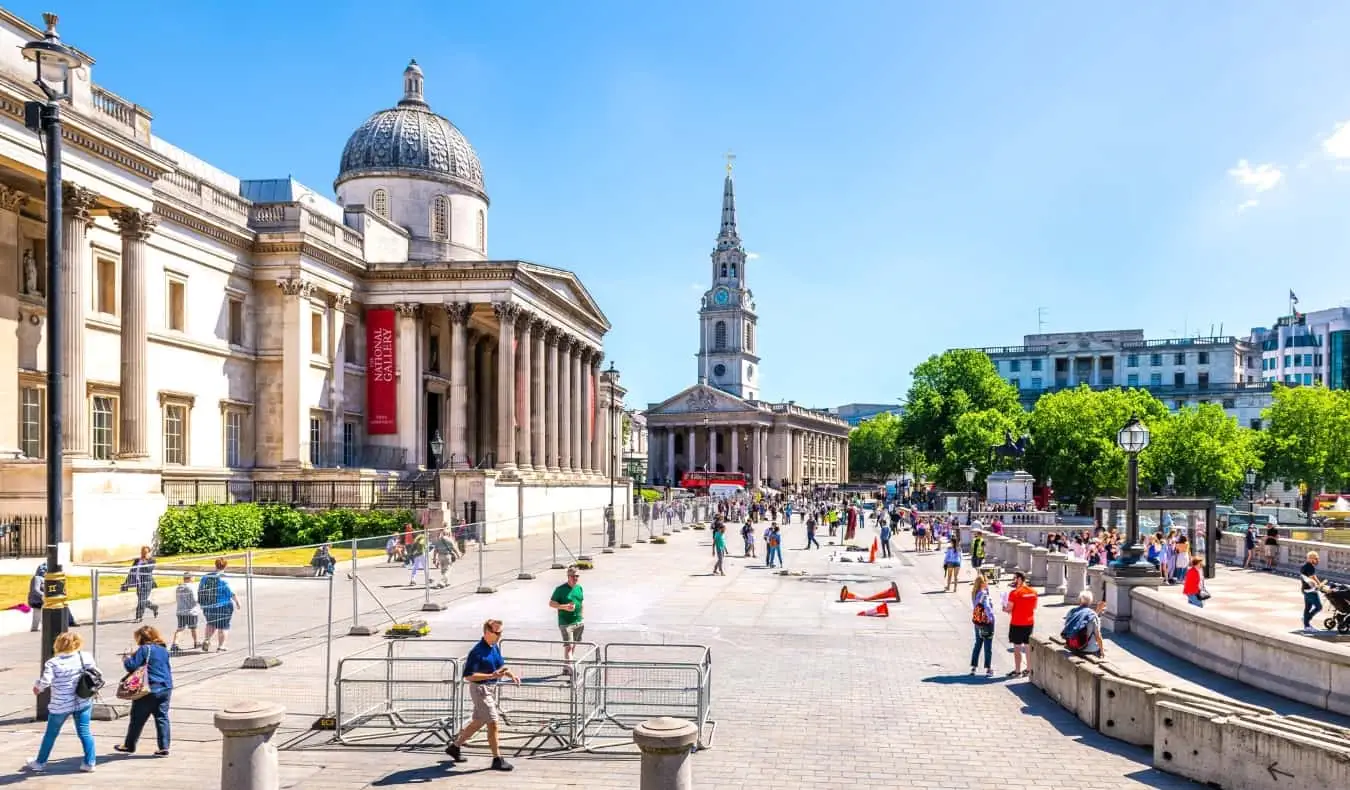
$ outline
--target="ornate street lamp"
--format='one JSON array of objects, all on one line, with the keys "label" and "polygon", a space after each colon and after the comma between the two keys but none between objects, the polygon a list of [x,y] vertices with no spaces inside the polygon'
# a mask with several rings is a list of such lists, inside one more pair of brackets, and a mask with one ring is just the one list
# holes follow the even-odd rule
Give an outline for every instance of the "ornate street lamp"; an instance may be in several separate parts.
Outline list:
[{"label": "ornate street lamp", "polygon": [[[48,13],[43,16],[47,28],[42,39],[28,42],[22,48],[23,57],[35,64],[35,82],[47,100],[25,102],[25,126],[41,136],[46,160],[47,335],[45,339],[47,356],[47,441],[46,472],[47,543],[41,647],[41,663],[52,657],[54,639],[67,629],[66,586],[58,549],[63,533],[63,453],[62,392],[65,376],[62,357],[63,339],[62,224],[61,103],[69,99],[70,72],[82,65],[79,57],[60,40],[56,31],[57,15]],[[37,720],[46,720],[50,693],[42,693],[37,700]]]},{"label": "ornate street lamp", "polygon": [[965,479],[972,494],[968,499],[968,514],[967,525],[973,524],[973,514],[975,501],[974,482],[978,470],[972,464],[966,467],[964,471]]},{"label": "ornate street lamp", "polygon": [[430,441],[430,448],[434,461],[436,470],[442,469],[442,458],[445,444],[438,429]]},{"label": "ornate street lamp", "polygon": [[1118,446],[1127,453],[1127,494],[1126,511],[1128,544],[1121,556],[1113,565],[1117,573],[1122,571],[1130,575],[1147,575],[1155,572],[1154,567],[1143,558],[1144,548],[1140,543],[1137,506],[1138,494],[1138,454],[1149,446],[1150,436],[1148,428],[1133,414],[1128,422],[1119,430],[1117,437]]},{"label": "ornate street lamp", "polygon": [[1251,513],[1255,516],[1256,512],[1255,497],[1257,476],[1257,472],[1252,468],[1248,468],[1245,473],[1245,481],[1248,492],[1249,502]]},{"label": "ornate street lamp", "polygon": [[1175,494],[1175,481],[1176,477],[1174,472],[1169,471],[1166,476],[1166,481],[1167,485],[1166,492],[1169,497]]}]

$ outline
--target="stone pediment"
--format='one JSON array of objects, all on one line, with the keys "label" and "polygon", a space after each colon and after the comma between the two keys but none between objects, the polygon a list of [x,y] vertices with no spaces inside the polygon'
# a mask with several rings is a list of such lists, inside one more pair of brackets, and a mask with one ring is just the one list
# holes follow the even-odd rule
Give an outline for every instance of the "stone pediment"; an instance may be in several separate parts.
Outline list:
[{"label": "stone pediment", "polygon": [[549,291],[564,302],[608,328],[609,322],[595,301],[576,276],[572,273],[535,264],[527,264],[521,268],[526,276],[539,286]]},{"label": "stone pediment", "polygon": [[711,412],[724,412],[757,411],[756,407],[746,401],[707,385],[694,385],[644,412],[649,417],[659,415],[674,415]]}]

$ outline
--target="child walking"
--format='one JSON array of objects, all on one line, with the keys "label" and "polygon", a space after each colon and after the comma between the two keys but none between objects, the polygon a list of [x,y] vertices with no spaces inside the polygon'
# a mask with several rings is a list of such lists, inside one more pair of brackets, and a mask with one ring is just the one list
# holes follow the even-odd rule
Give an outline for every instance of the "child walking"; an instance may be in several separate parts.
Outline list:
[{"label": "child walking", "polygon": [[189,631],[192,638],[192,649],[198,649],[200,645],[197,632],[198,622],[198,615],[196,611],[198,604],[195,588],[192,583],[193,579],[191,573],[184,573],[180,584],[176,589],[176,629],[172,637],[170,649],[173,653],[179,651],[178,643],[179,635],[185,630]]}]

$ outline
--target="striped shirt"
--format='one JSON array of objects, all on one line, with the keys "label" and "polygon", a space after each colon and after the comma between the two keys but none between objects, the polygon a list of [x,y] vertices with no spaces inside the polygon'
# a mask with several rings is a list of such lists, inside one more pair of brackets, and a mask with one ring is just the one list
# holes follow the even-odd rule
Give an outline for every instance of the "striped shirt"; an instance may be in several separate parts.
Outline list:
[{"label": "striped shirt", "polygon": [[93,657],[80,651],[76,653],[59,654],[45,662],[37,686],[41,689],[51,688],[49,711],[56,714],[67,714],[81,709],[92,704],[92,700],[79,698],[76,693],[76,687],[83,668],[95,666]]}]

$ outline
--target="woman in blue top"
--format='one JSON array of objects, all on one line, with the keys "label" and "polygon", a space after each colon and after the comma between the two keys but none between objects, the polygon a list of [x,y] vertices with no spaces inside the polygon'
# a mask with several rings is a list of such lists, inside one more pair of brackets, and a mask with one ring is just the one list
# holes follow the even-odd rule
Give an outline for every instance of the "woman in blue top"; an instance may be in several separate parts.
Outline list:
[{"label": "woman in blue top", "polygon": [[961,553],[957,539],[953,538],[944,554],[944,568],[946,575],[946,583],[944,587],[944,591],[956,592],[958,588],[958,578],[962,560]]},{"label": "woman in blue top", "polygon": [[232,616],[239,602],[222,574],[228,563],[224,558],[218,558],[215,562],[215,572],[204,574],[199,582],[197,594],[199,604],[206,622],[202,646],[204,652],[210,651],[210,639],[214,633],[217,639],[217,650],[226,651],[226,638],[231,625]]},{"label": "woman in blue top", "polygon": [[972,584],[972,623],[974,627],[974,644],[971,656],[970,675],[976,674],[979,655],[982,649],[986,676],[992,677],[993,671],[991,666],[995,621],[994,610],[989,592],[987,579],[981,574],[976,574]]},{"label": "woman in blue top", "polygon": [[132,701],[127,732],[123,743],[114,746],[114,751],[130,754],[135,752],[138,739],[147,720],[153,715],[155,724],[157,745],[156,756],[168,756],[170,747],[170,731],[169,708],[173,682],[170,664],[170,654],[161,635],[153,626],[144,626],[135,631],[136,651],[124,655],[123,667],[129,673],[143,667],[147,667],[148,693]]}]

